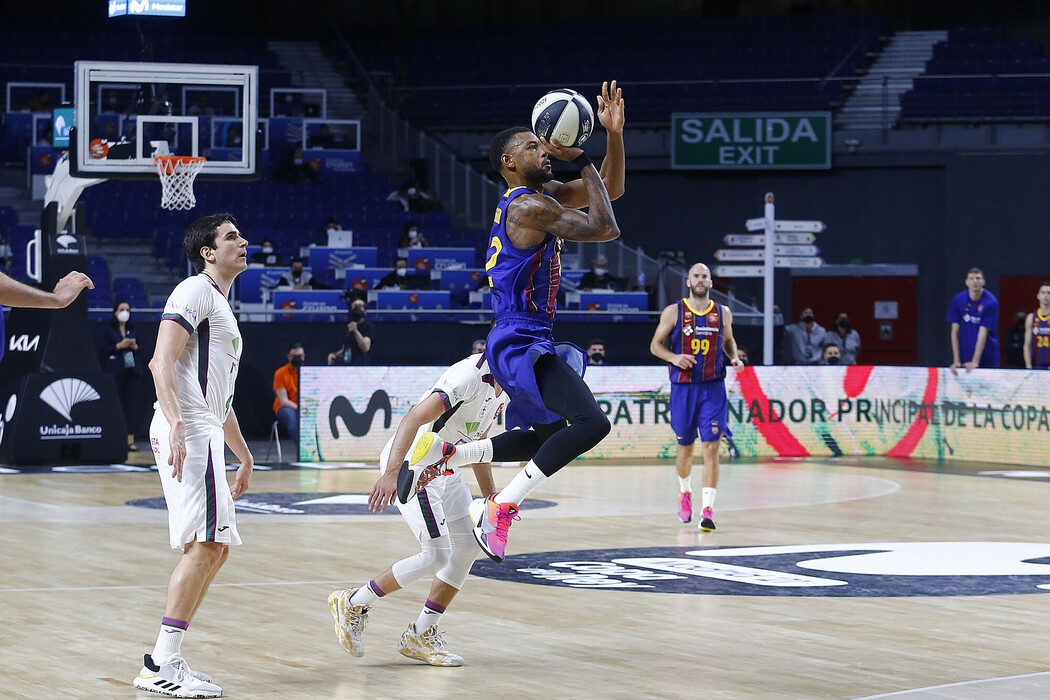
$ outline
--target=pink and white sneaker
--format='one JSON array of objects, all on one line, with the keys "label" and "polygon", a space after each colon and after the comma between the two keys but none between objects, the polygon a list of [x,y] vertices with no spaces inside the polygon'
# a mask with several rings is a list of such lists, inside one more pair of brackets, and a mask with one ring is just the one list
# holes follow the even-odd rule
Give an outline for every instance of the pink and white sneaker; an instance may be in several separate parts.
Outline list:
[{"label": "pink and white sneaker", "polygon": [[519,520],[518,508],[511,503],[499,504],[494,501],[494,496],[484,499],[474,499],[469,508],[469,513],[474,524],[473,533],[479,545],[489,558],[497,563],[501,563],[504,557],[509,527],[514,520]]},{"label": "pink and white sneaker", "polygon": [[691,492],[680,492],[680,508],[678,512],[678,515],[683,523],[688,523],[691,521],[692,513]]},{"label": "pink and white sneaker", "polygon": [[708,532],[716,529],[715,523],[713,519],[713,511],[711,507],[707,507],[702,509],[702,516],[698,525],[698,529],[703,532]]}]

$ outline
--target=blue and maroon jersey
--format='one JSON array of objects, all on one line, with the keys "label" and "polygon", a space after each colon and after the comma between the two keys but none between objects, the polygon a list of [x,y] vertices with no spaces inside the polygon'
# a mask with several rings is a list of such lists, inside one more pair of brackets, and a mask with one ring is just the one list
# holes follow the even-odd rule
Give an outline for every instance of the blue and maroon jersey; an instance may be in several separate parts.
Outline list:
[{"label": "blue and maroon jersey", "polygon": [[670,350],[677,354],[693,355],[697,362],[690,370],[682,370],[672,364],[669,366],[671,384],[697,383],[724,379],[726,375],[724,356],[722,348],[722,306],[711,301],[703,311],[696,311],[689,304],[688,299],[682,299],[677,302],[677,319],[670,341]]},{"label": "blue and maroon jersey", "polygon": [[1050,316],[1045,317],[1041,315],[1040,310],[1035,310],[1032,315],[1032,338],[1031,355],[1033,368],[1040,369],[1050,369]]},{"label": "blue and maroon jersey", "polygon": [[497,315],[507,312],[521,312],[541,314],[552,319],[556,311],[556,297],[560,282],[561,271],[560,254],[562,247],[561,240],[548,233],[542,243],[532,248],[522,249],[511,244],[506,232],[507,211],[512,201],[521,195],[542,193],[523,187],[515,187],[504,192],[495,212],[490,241],[487,253],[486,272],[489,277],[493,310]]}]

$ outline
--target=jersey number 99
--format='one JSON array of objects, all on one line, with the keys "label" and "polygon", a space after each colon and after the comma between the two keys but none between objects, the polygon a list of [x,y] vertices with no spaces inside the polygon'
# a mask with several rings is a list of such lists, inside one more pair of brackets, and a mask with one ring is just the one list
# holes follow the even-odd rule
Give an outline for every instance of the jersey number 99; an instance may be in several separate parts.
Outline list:
[{"label": "jersey number 99", "polygon": [[707,355],[710,349],[710,340],[706,338],[700,339],[696,338],[692,338],[691,343],[692,354],[701,354],[705,356]]}]

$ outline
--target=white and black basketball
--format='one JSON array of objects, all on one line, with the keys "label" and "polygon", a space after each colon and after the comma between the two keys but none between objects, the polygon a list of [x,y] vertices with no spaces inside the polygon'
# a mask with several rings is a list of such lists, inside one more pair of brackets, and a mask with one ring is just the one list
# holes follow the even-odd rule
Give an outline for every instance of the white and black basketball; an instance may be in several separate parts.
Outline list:
[{"label": "white and black basketball", "polygon": [[534,133],[550,141],[556,139],[563,147],[579,147],[591,135],[594,123],[594,114],[586,99],[574,90],[563,88],[549,92],[538,100],[532,111],[532,124]]}]

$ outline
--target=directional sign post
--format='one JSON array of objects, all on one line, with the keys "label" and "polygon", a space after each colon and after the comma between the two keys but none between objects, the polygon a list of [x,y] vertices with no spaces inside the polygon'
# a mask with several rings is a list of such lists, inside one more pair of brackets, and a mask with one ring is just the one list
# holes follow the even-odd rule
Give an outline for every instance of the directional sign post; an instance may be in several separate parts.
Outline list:
[{"label": "directional sign post", "polygon": [[716,265],[712,272],[715,277],[764,278],[763,311],[763,363],[770,366],[773,362],[773,290],[775,268],[818,268],[824,266],[824,260],[818,257],[820,250],[815,244],[816,234],[825,231],[826,225],[821,221],[775,220],[774,193],[766,193],[764,200],[764,216],[746,220],[745,225],[750,234],[730,234],[723,237],[727,246],[741,246],[736,249],[720,249],[715,252],[714,258],[721,262],[759,262],[763,264],[729,265]]}]

